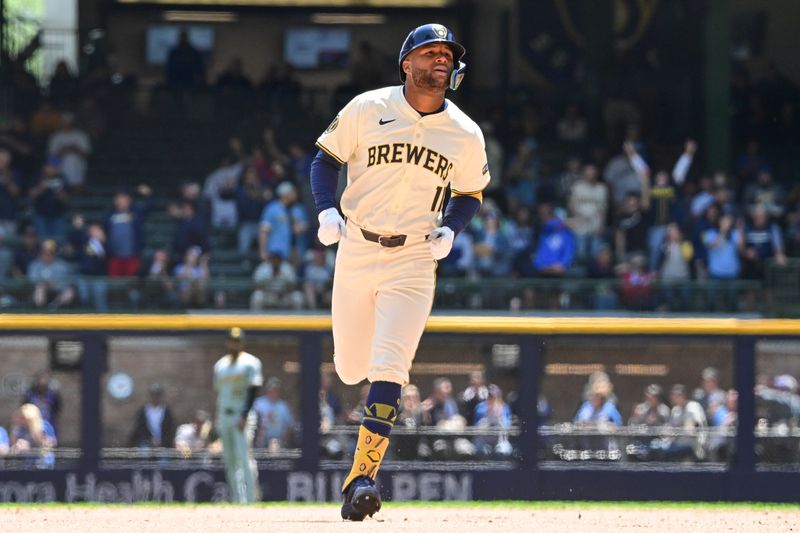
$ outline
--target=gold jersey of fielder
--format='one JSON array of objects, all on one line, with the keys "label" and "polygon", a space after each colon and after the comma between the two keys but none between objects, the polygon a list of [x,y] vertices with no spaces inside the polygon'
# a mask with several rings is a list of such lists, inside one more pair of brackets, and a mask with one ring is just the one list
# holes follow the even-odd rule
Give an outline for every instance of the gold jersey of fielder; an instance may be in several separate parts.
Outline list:
[{"label": "gold jersey of fielder", "polygon": [[317,141],[317,146],[342,164],[347,164],[347,185],[342,195],[341,206],[344,215],[361,227],[380,234],[426,235],[435,227],[443,202],[448,183],[454,194],[475,194],[483,190],[490,180],[483,136],[477,124],[448,99],[442,112],[421,116],[405,99],[401,85],[366,92],[356,97],[345,106]]}]

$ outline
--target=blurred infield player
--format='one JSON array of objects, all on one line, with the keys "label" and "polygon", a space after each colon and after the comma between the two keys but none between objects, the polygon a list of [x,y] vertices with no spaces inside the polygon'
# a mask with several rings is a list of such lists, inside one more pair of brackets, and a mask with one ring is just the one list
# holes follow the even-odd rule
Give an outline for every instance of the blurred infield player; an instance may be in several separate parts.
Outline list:
[{"label": "blurred infield player", "polygon": [[252,503],[258,499],[257,481],[257,471],[251,457],[250,446],[254,417],[250,417],[252,405],[263,383],[262,366],[260,360],[244,350],[244,333],[241,328],[235,327],[229,330],[227,336],[227,353],[215,363],[213,377],[214,388],[217,394],[217,430],[223,442],[223,458],[230,495],[230,500],[234,503]]},{"label": "blurred infield player", "polygon": [[[444,96],[448,88],[455,90],[463,79],[465,50],[450,30],[439,24],[427,24],[412,30],[403,43],[399,57],[400,85],[366,92],[348,102],[317,141],[319,150],[311,166],[311,184],[320,223],[318,238],[325,246],[339,242],[334,279],[332,310],[335,368],[343,383],[356,384],[366,378],[371,384],[351,470],[343,485],[342,519],[360,521],[381,509],[380,496],[374,481],[389,444],[389,435],[398,412],[401,387],[408,382],[411,365],[433,303],[436,262],[449,254],[455,235],[464,229],[481,205],[482,192],[490,180],[483,136],[477,124]],[[341,197],[342,217],[337,209],[335,194],[339,169],[347,163],[347,185]],[[452,196],[442,218],[441,213],[448,186]]]}]

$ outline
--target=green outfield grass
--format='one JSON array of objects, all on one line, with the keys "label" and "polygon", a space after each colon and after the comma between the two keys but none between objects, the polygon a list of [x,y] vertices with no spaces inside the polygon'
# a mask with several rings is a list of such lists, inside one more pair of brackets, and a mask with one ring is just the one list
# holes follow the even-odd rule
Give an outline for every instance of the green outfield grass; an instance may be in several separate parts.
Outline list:
[{"label": "green outfield grass", "polygon": [[[729,502],[624,501],[620,502],[594,501],[536,501],[502,500],[494,501],[397,502],[385,501],[384,506],[393,507],[483,508],[496,509],[500,508],[542,510],[573,510],[577,511],[589,509],[660,509],[693,510],[704,509],[713,510],[800,511],[800,503]],[[127,504],[110,504],[91,502],[67,503],[54,502],[50,503],[0,503],[0,509],[43,507],[55,508],[123,506]],[[340,504],[335,502],[261,502],[253,505],[259,507],[306,507],[313,506],[338,508]],[[232,506],[237,505],[226,503],[169,503],[139,502],[131,505],[139,507]]]}]

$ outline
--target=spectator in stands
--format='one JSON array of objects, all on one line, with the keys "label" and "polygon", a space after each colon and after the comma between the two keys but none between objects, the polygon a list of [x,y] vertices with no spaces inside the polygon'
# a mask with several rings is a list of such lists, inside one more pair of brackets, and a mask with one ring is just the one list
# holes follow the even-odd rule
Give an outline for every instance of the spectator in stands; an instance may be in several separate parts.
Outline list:
[{"label": "spectator in stands", "polygon": [[672,406],[668,425],[673,428],[684,430],[685,434],[673,437],[663,437],[662,444],[664,459],[677,461],[690,460],[703,460],[705,456],[705,446],[707,437],[703,430],[707,427],[707,419],[703,407],[697,402],[689,399],[684,385],[675,384],[670,391],[670,402]]},{"label": "spectator in stands", "polygon": [[538,143],[534,137],[530,136],[519,142],[517,148],[516,153],[512,155],[505,174],[508,185],[506,189],[506,204],[512,210],[521,204],[533,208],[537,202],[537,180],[541,163],[538,154]]},{"label": "spectator in stands", "polygon": [[742,272],[743,277],[747,279],[764,279],[767,261],[773,259],[778,266],[784,266],[788,263],[784,251],[783,240],[780,228],[776,223],[770,221],[770,217],[767,207],[763,204],[754,204],[750,212],[751,216],[749,221],[745,224],[743,233]]},{"label": "spectator in stands", "polygon": [[614,281],[617,276],[612,255],[611,250],[607,245],[603,245],[597,252],[591,260],[587,268],[587,278],[595,281],[591,299],[593,308],[597,310],[613,310],[617,308],[619,299],[615,287]]},{"label": "spectator in stands", "polygon": [[652,310],[655,305],[655,295],[656,273],[647,271],[646,266],[646,257],[642,254],[634,254],[626,264],[624,264],[620,278],[620,291],[623,304],[630,310],[645,311]]},{"label": "spectator in stands", "polygon": [[615,225],[616,229],[615,234],[616,257],[618,261],[626,262],[634,255],[646,255],[648,247],[648,235],[652,222],[650,208],[648,186],[644,186],[645,191],[641,196],[637,193],[631,192],[626,196],[624,205],[620,210]]},{"label": "spectator in stands", "polygon": [[572,265],[575,253],[575,241],[573,233],[567,226],[555,213],[551,204],[543,203],[539,205],[539,216],[541,223],[541,230],[533,263],[537,275],[549,277],[563,277]]},{"label": "spectator in stands", "polygon": [[12,276],[16,278],[23,278],[27,276],[28,268],[31,263],[38,257],[40,248],[37,232],[33,225],[26,225],[22,234],[21,242],[17,249],[14,256],[14,263],[12,267]]},{"label": "spectator in stands", "polygon": [[207,304],[208,283],[210,279],[210,272],[208,266],[209,258],[208,254],[204,254],[199,247],[193,246],[187,250],[182,263],[178,264],[173,272],[178,300],[183,307],[203,307]]},{"label": "spectator in stands", "polygon": [[432,394],[422,402],[422,406],[431,424],[437,427],[439,434],[431,443],[431,449],[432,457],[440,459],[447,459],[473,456],[476,451],[474,444],[470,441],[457,435],[463,432],[467,424],[466,419],[459,414],[458,406],[453,396],[452,382],[447,378],[440,377],[434,380]]},{"label": "spectator in stands", "polygon": [[29,264],[27,277],[30,282],[34,284],[34,288],[32,297],[34,305],[38,308],[47,307],[52,310],[66,306],[73,302],[75,295],[74,289],[70,283],[71,276],[69,267],[66,262],[57,257],[57,246],[54,240],[46,240],[41,244],[39,256]]},{"label": "spectator in stands", "polygon": [[189,201],[183,201],[177,209],[173,211],[177,223],[174,236],[173,247],[173,253],[175,257],[182,258],[189,249],[194,246],[198,247],[204,252],[209,252],[209,228],[205,217],[198,210],[196,203]]},{"label": "spectator in stands", "polygon": [[716,172],[713,177],[713,188],[712,192],[715,204],[720,207],[722,213],[731,215],[735,217],[739,216],[741,211],[739,206],[736,202],[736,196],[730,185],[729,180],[726,174],[722,172]]},{"label": "spectator in stands", "polygon": [[217,89],[222,91],[229,96],[236,97],[237,94],[246,92],[252,90],[253,86],[253,82],[248,78],[244,72],[243,63],[240,57],[232,58],[227,67],[218,77],[215,85]]},{"label": "spectator in stands", "polygon": [[621,416],[614,403],[608,400],[613,390],[613,386],[609,380],[597,380],[592,384],[589,399],[582,404],[576,413],[573,421],[577,424],[585,426],[620,426],[623,424]]},{"label": "spectator in stands", "polygon": [[304,294],[297,288],[298,278],[293,266],[279,255],[271,255],[257,267],[253,274],[253,280],[255,289],[251,296],[250,303],[251,310],[261,310],[267,307],[289,307],[297,310],[303,306]]},{"label": "spectator in stands", "polygon": [[719,387],[719,373],[717,369],[713,367],[706,367],[701,374],[701,386],[694,391],[693,395],[693,399],[699,403],[705,411],[708,419],[711,420],[712,409],[725,404],[726,392]]},{"label": "spectator in stands", "polygon": [[432,394],[422,402],[423,409],[429,413],[431,424],[436,425],[446,424],[459,416],[458,405],[453,397],[452,382],[447,378],[441,377],[434,380]]},{"label": "spectator in stands", "polygon": [[475,427],[483,429],[493,429],[497,431],[497,435],[483,435],[476,438],[475,443],[478,452],[484,455],[492,455],[507,456],[511,454],[512,448],[509,442],[507,433],[512,424],[511,410],[503,398],[502,390],[496,384],[489,384],[487,398],[475,406],[474,419]]},{"label": "spectator in stands", "polygon": [[[757,453],[762,462],[792,463],[797,461],[797,439],[789,436],[792,428],[797,427],[800,417],[800,395],[798,395],[798,381],[792,376],[787,374],[777,375],[766,383],[758,383],[755,388],[756,398],[756,415],[757,419],[756,432],[760,434],[772,431],[773,437],[764,439],[757,444]],[[777,435],[786,435],[783,438]]]},{"label": "spectator in stands", "polygon": [[213,424],[207,411],[201,410],[196,410],[190,423],[179,425],[176,431],[174,439],[174,446],[180,452],[183,457],[189,457],[205,452],[209,452],[213,454],[217,454],[221,452],[221,444],[214,431]]},{"label": "spectator in stands", "polygon": [[[627,424],[634,430],[644,427],[650,428],[663,426],[668,422],[670,415],[670,408],[662,402],[662,388],[656,384],[649,384],[645,391],[644,401],[636,405]],[[640,460],[651,460],[651,448],[654,442],[659,443],[655,436],[648,434],[635,437],[631,443],[626,448],[629,457]]]},{"label": "spectator in stands", "polygon": [[61,170],[61,159],[50,156],[43,166],[39,180],[28,192],[34,208],[34,223],[39,237],[45,239],[60,239],[64,237],[66,230],[66,224],[65,217],[69,199],[66,182]]},{"label": "spectator in stands", "polygon": [[288,182],[282,182],[276,189],[276,198],[267,204],[263,211],[261,216],[259,238],[259,248],[262,259],[266,260],[271,256],[276,255],[286,260],[292,259],[292,247],[293,237],[296,229],[295,222],[291,208],[297,198],[295,186]]},{"label": "spectator in stands", "polygon": [[662,396],[663,392],[661,386],[654,384],[649,384],[645,390],[643,402],[636,405],[629,419],[628,424],[633,426],[642,425],[650,427],[658,427],[666,424],[670,416],[670,409],[662,400]]},{"label": "spectator in stands", "polygon": [[91,141],[87,133],[76,125],[74,114],[65,112],[62,116],[62,127],[50,136],[48,143],[48,157],[57,157],[62,161],[61,170],[70,190],[79,190],[85,185],[87,170],[87,159],[92,150]]},{"label": "spectator in stands", "polygon": [[690,295],[687,283],[691,278],[691,272],[694,255],[694,248],[689,240],[684,239],[681,229],[675,222],[667,225],[666,239],[661,247],[658,268],[658,276],[661,283],[661,299],[666,310],[684,310],[688,308]]},{"label": "spectator in stands", "polygon": [[138,410],[130,440],[130,446],[134,447],[147,448],[172,447],[174,443],[175,427],[171,408],[165,403],[163,387],[157,383],[152,383],[148,388],[148,401]]},{"label": "spectator in stands", "polygon": [[65,110],[73,109],[76,103],[80,88],[78,81],[75,76],[71,73],[68,64],[64,59],[57,63],[49,82],[48,87],[48,97],[58,109]]},{"label": "spectator in stands", "polygon": [[[416,430],[424,426],[430,425],[429,414],[423,407],[418,387],[412,384],[408,384],[402,388],[399,412],[394,424],[395,428],[404,428],[410,430]],[[394,452],[397,458],[403,460],[424,459],[430,456],[431,450],[427,440],[419,435],[413,434],[400,434],[393,436],[392,441]]]},{"label": "spectator in stands", "polygon": [[725,403],[715,407],[709,420],[711,426],[717,427],[720,432],[712,436],[709,443],[710,460],[714,461],[727,461],[731,459],[735,450],[735,441],[734,437],[738,422],[738,393],[734,388],[727,391]]},{"label": "spectator in stands", "polygon": [[578,105],[574,103],[570,103],[566,108],[564,114],[558,121],[556,125],[556,139],[571,146],[579,148],[583,146],[588,139],[588,123],[586,119],[582,114]]},{"label": "spectator in stands", "polygon": [[503,227],[503,229],[508,245],[512,263],[512,271],[518,273],[521,269],[519,265],[521,261],[527,262],[532,252],[534,237],[534,232],[531,217],[531,210],[526,206],[519,206],[513,213],[509,220],[508,219]]},{"label": "spectator in stands", "polygon": [[[237,205],[235,197],[235,191],[244,168],[244,163],[238,160],[235,154],[226,153],[222,158],[218,167],[207,176],[203,190],[203,195],[211,204],[211,223],[213,228],[230,230],[236,227],[238,222]],[[236,139],[234,144],[239,145],[240,141]]]},{"label": "spectator in stands", "polygon": [[702,218],[692,221],[691,238],[694,251],[694,270],[698,279],[706,279],[708,276],[708,253],[703,239],[705,234],[708,230],[717,228],[721,217],[721,208],[712,202],[705,210]]},{"label": "spectator in stands", "polygon": [[652,224],[648,233],[648,270],[654,270],[658,269],[659,258],[666,238],[667,228],[670,223],[682,224],[684,217],[678,189],[685,181],[697,149],[697,143],[691,139],[685,142],[684,151],[674,165],[671,176],[664,170],[657,171],[654,177],[652,186],[649,190],[651,200]]},{"label": "spectator in stands", "polygon": [[261,184],[257,169],[252,163],[245,168],[242,179],[234,193],[238,217],[238,250],[241,255],[245,255],[252,251],[253,243],[258,241],[260,218],[267,201],[272,198],[272,192]]},{"label": "spectator in stands", "polygon": [[333,271],[326,259],[326,251],[319,249],[311,249],[306,255],[307,259],[303,267],[303,293],[305,297],[305,305],[310,309],[317,309],[321,306],[327,308],[330,303],[332,295],[331,291],[332,287]]},{"label": "spectator in stands", "polygon": [[33,404],[38,408],[42,418],[52,426],[54,435],[57,433],[58,425],[58,418],[61,412],[62,404],[61,396],[57,386],[53,381],[49,371],[44,369],[36,372],[34,375],[29,388],[22,397],[22,404]]},{"label": "spectator in stands", "polygon": [[708,419],[710,425],[716,427],[735,427],[738,401],[738,393],[735,389],[731,389],[726,392],[724,390],[724,399],[718,403],[711,404]]},{"label": "spectator in stands", "polygon": [[487,399],[488,395],[488,387],[486,386],[484,373],[481,369],[470,372],[468,387],[459,395],[458,400],[461,415],[470,423],[473,423],[476,417],[475,412],[476,407]]},{"label": "spectator in stands", "polygon": [[295,421],[288,403],[282,397],[283,387],[280,379],[272,376],[267,382],[262,396],[256,399],[253,405],[253,409],[258,417],[258,427],[255,440],[255,447],[267,448],[271,451],[277,451],[291,446]]},{"label": "spectator in stands", "polygon": [[694,220],[702,219],[706,214],[706,210],[715,203],[714,186],[714,182],[710,176],[702,176],[699,181],[699,189],[692,197],[690,203],[690,214]]},{"label": "spectator in stands", "polygon": [[144,264],[138,273],[139,276],[144,285],[144,290],[147,295],[147,301],[152,302],[159,308],[174,308],[177,304],[177,296],[175,293],[175,283],[171,276],[172,270],[169,255],[165,249],[156,249],[150,261]]},{"label": "spectator in stands", "polygon": [[189,88],[205,85],[205,67],[203,58],[200,52],[191,44],[189,35],[186,29],[181,29],[177,45],[169,51],[168,57],[165,67],[165,77],[167,85],[174,88]]},{"label": "spectator in stands", "polygon": [[57,446],[57,439],[52,425],[43,418],[38,407],[32,404],[22,404],[12,415],[10,430],[10,448],[11,454],[29,456],[36,468],[53,468],[55,459],[51,450]]},{"label": "spectator in stands", "polygon": [[152,206],[152,191],[149,186],[142,184],[137,187],[137,191],[143,200],[134,203],[131,193],[126,190],[119,190],[115,195],[113,201],[113,210],[106,216],[104,226],[107,239],[108,263],[108,276],[113,277],[128,277],[135,276],[141,267],[141,255],[145,246],[145,220]]},{"label": "spectator in stands", "polygon": [[0,148],[0,230],[6,235],[15,235],[17,231],[17,223],[19,208],[19,201],[22,189],[22,180],[20,175],[16,168],[12,165],[12,155],[11,151],[5,148]]},{"label": "spectator in stands", "polygon": [[[475,260],[475,266],[479,274],[489,277],[497,277],[508,275],[511,269],[511,257],[509,245],[504,232],[501,227],[500,214],[496,209],[482,212],[480,216],[482,224],[479,231],[475,234],[473,248]],[[485,203],[492,201],[487,199]]]},{"label": "spectator in stands", "polygon": [[609,375],[603,371],[595,371],[590,374],[583,388],[582,396],[583,402],[591,401],[596,383],[603,383],[602,387],[606,388],[610,391],[607,397],[607,401],[615,405],[617,404],[617,398],[613,391],[613,386],[611,383]]},{"label": "spectator in stands", "polygon": [[[724,215],[720,218],[718,227],[706,231],[703,236],[703,242],[708,260],[708,272],[710,279],[717,282],[725,283],[738,278],[740,271],[739,251],[743,246],[742,230],[733,227],[734,218],[729,215]],[[724,306],[730,308],[736,308],[736,294],[730,290],[719,293],[719,288],[715,286],[710,288],[709,300],[716,306]]]},{"label": "spectator in stands", "polygon": [[646,205],[650,201],[644,188],[649,188],[650,170],[642,157],[637,151],[635,146],[632,142],[628,141],[623,144],[623,152],[610,160],[604,169],[603,176],[610,189],[612,204],[616,214],[626,205],[628,196],[633,193],[644,199],[642,203]]},{"label": "spectator in stands", "polygon": [[572,186],[568,199],[569,216],[568,223],[574,233],[576,241],[576,257],[581,260],[595,256],[603,244],[603,235],[609,204],[608,188],[605,184],[598,181],[599,176],[597,167],[592,164],[588,164],[583,167],[580,179]]},{"label": "spectator in stands", "polygon": [[27,130],[26,120],[20,116],[11,116],[2,124],[0,124],[0,148],[8,150],[11,155],[10,162],[15,170],[19,172],[23,193],[31,176],[35,175],[37,162],[32,139]]},{"label": "spectator in stands", "polygon": [[746,207],[751,208],[758,206],[762,206],[770,217],[781,217],[784,213],[786,198],[785,192],[781,186],[774,182],[773,175],[770,170],[762,169],[757,174],[757,178],[755,182],[750,182],[745,189],[743,200]]},{"label": "spectator in stands", "polygon": [[106,248],[106,236],[102,226],[98,224],[90,224],[85,239],[78,253],[79,268],[78,290],[81,303],[86,306],[91,305],[95,311],[104,313],[108,311],[108,301],[107,297],[108,283],[105,278],[108,271],[108,258]]}]

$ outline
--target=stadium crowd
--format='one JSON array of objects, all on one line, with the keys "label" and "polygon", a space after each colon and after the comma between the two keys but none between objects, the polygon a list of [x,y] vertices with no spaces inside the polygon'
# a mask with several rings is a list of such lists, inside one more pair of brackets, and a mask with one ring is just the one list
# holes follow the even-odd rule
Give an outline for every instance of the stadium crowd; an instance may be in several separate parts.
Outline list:
[{"label": "stadium crowd", "polygon": [[[703,147],[690,138],[678,146],[647,140],[648,125],[634,103],[623,121],[609,113],[601,127],[593,127],[579,101],[565,101],[549,110],[534,102],[487,111],[482,122],[492,179],[479,214],[457,238],[452,253],[439,265],[440,276],[466,280],[491,279],[539,280],[559,288],[550,294],[526,284],[504,304],[508,309],[689,310],[753,311],[757,306],[757,290],[737,291],[735,280],[763,281],[771,265],[786,266],[789,257],[800,256],[800,193],[788,155],[800,132],[797,112],[800,90],[774,69],[760,80],[751,80],[744,69],[736,69],[732,84],[735,157],[727,169],[703,168],[697,157]],[[180,184],[153,183],[120,185],[101,212],[82,213],[80,199],[93,196],[92,163],[98,141],[111,123],[128,124],[120,109],[131,106],[134,81],[100,65],[79,78],[62,62],[42,87],[20,62],[14,62],[10,78],[15,88],[15,112],[0,127],[0,280],[18,279],[29,283],[30,294],[4,294],[0,302],[6,308],[60,309],[78,306],[104,312],[115,306],[162,308],[229,307],[224,289],[212,289],[213,281],[227,275],[230,265],[216,266],[220,257],[233,258],[236,273],[250,278],[249,308],[323,308],[329,303],[334,255],[316,242],[313,205],[308,180],[315,131],[286,135],[269,124],[253,136],[235,132],[224,141],[218,163],[203,176],[189,176]],[[199,89],[210,91],[229,117],[248,116],[255,101],[277,115],[302,107],[302,88],[288,67],[271,67],[260,84],[252,82],[237,59],[210,85],[200,58],[183,39],[170,55],[163,83],[151,94],[151,113],[177,106],[176,95]],[[147,230],[148,221],[161,216],[171,221],[171,243],[154,245]],[[558,281],[593,279],[592,289],[579,301]],[[127,280],[125,302],[109,301],[109,288],[115,280]],[[366,87],[349,85],[335,93],[339,99]],[[692,280],[703,281],[704,291],[689,290]]]},{"label": "stadium crowd", "polygon": [[[539,418],[540,450],[543,460],[638,462],[729,462],[736,452],[734,439],[738,426],[736,389],[722,389],[720,371],[710,366],[702,371],[697,388],[675,383],[668,390],[656,382],[645,387],[641,401],[618,397],[608,374],[599,371],[590,375],[582,389],[575,392],[575,412],[571,419],[559,419],[545,396],[540,396],[536,406]],[[413,383],[403,387],[391,453],[400,460],[426,460],[515,459],[520,415],[524,409],[515,391],[504,392],[498,385],[488,382],[482,371],[472,371],[462,391],[456,391],[449,377],[434,378],[426,395]],[[147,401],[138,408],[130,423],[130,433],[112,445],[135,449],[138,457],[184,459],[218,457],[222,448],[209,412],[199,409],[185,423],[179,423],[161,385],[153,382],[148,388]],[[62,402],[57,381],[45,370],[36,373],[11,416],[7,432],[0,424],[0,458],[17,459],[14,464],[37,469],[51,469],[57,464],[59,424]],[[756,432],[758,460],[771,463],[791,463],[800,460],[800,440],[795,433],[800,426],[800,390],[797,379],[787,373],[773,376],[762,374],[756,386]],[[293,406],[298,398],[286,397],[282,379],[271,376],[254,404],[249,433],[254,449],[271,455],[299,447],[300,429]],[[355,441],[351,429],[360,423],[369,386],[361,387],[359,400],[348,406],[337,392],[331,373],[322,373],[319,393],[321,448],[323,458],[340,459],[352,451]],[[633,405],[628,415],[622,413],[620,404]]]}]

